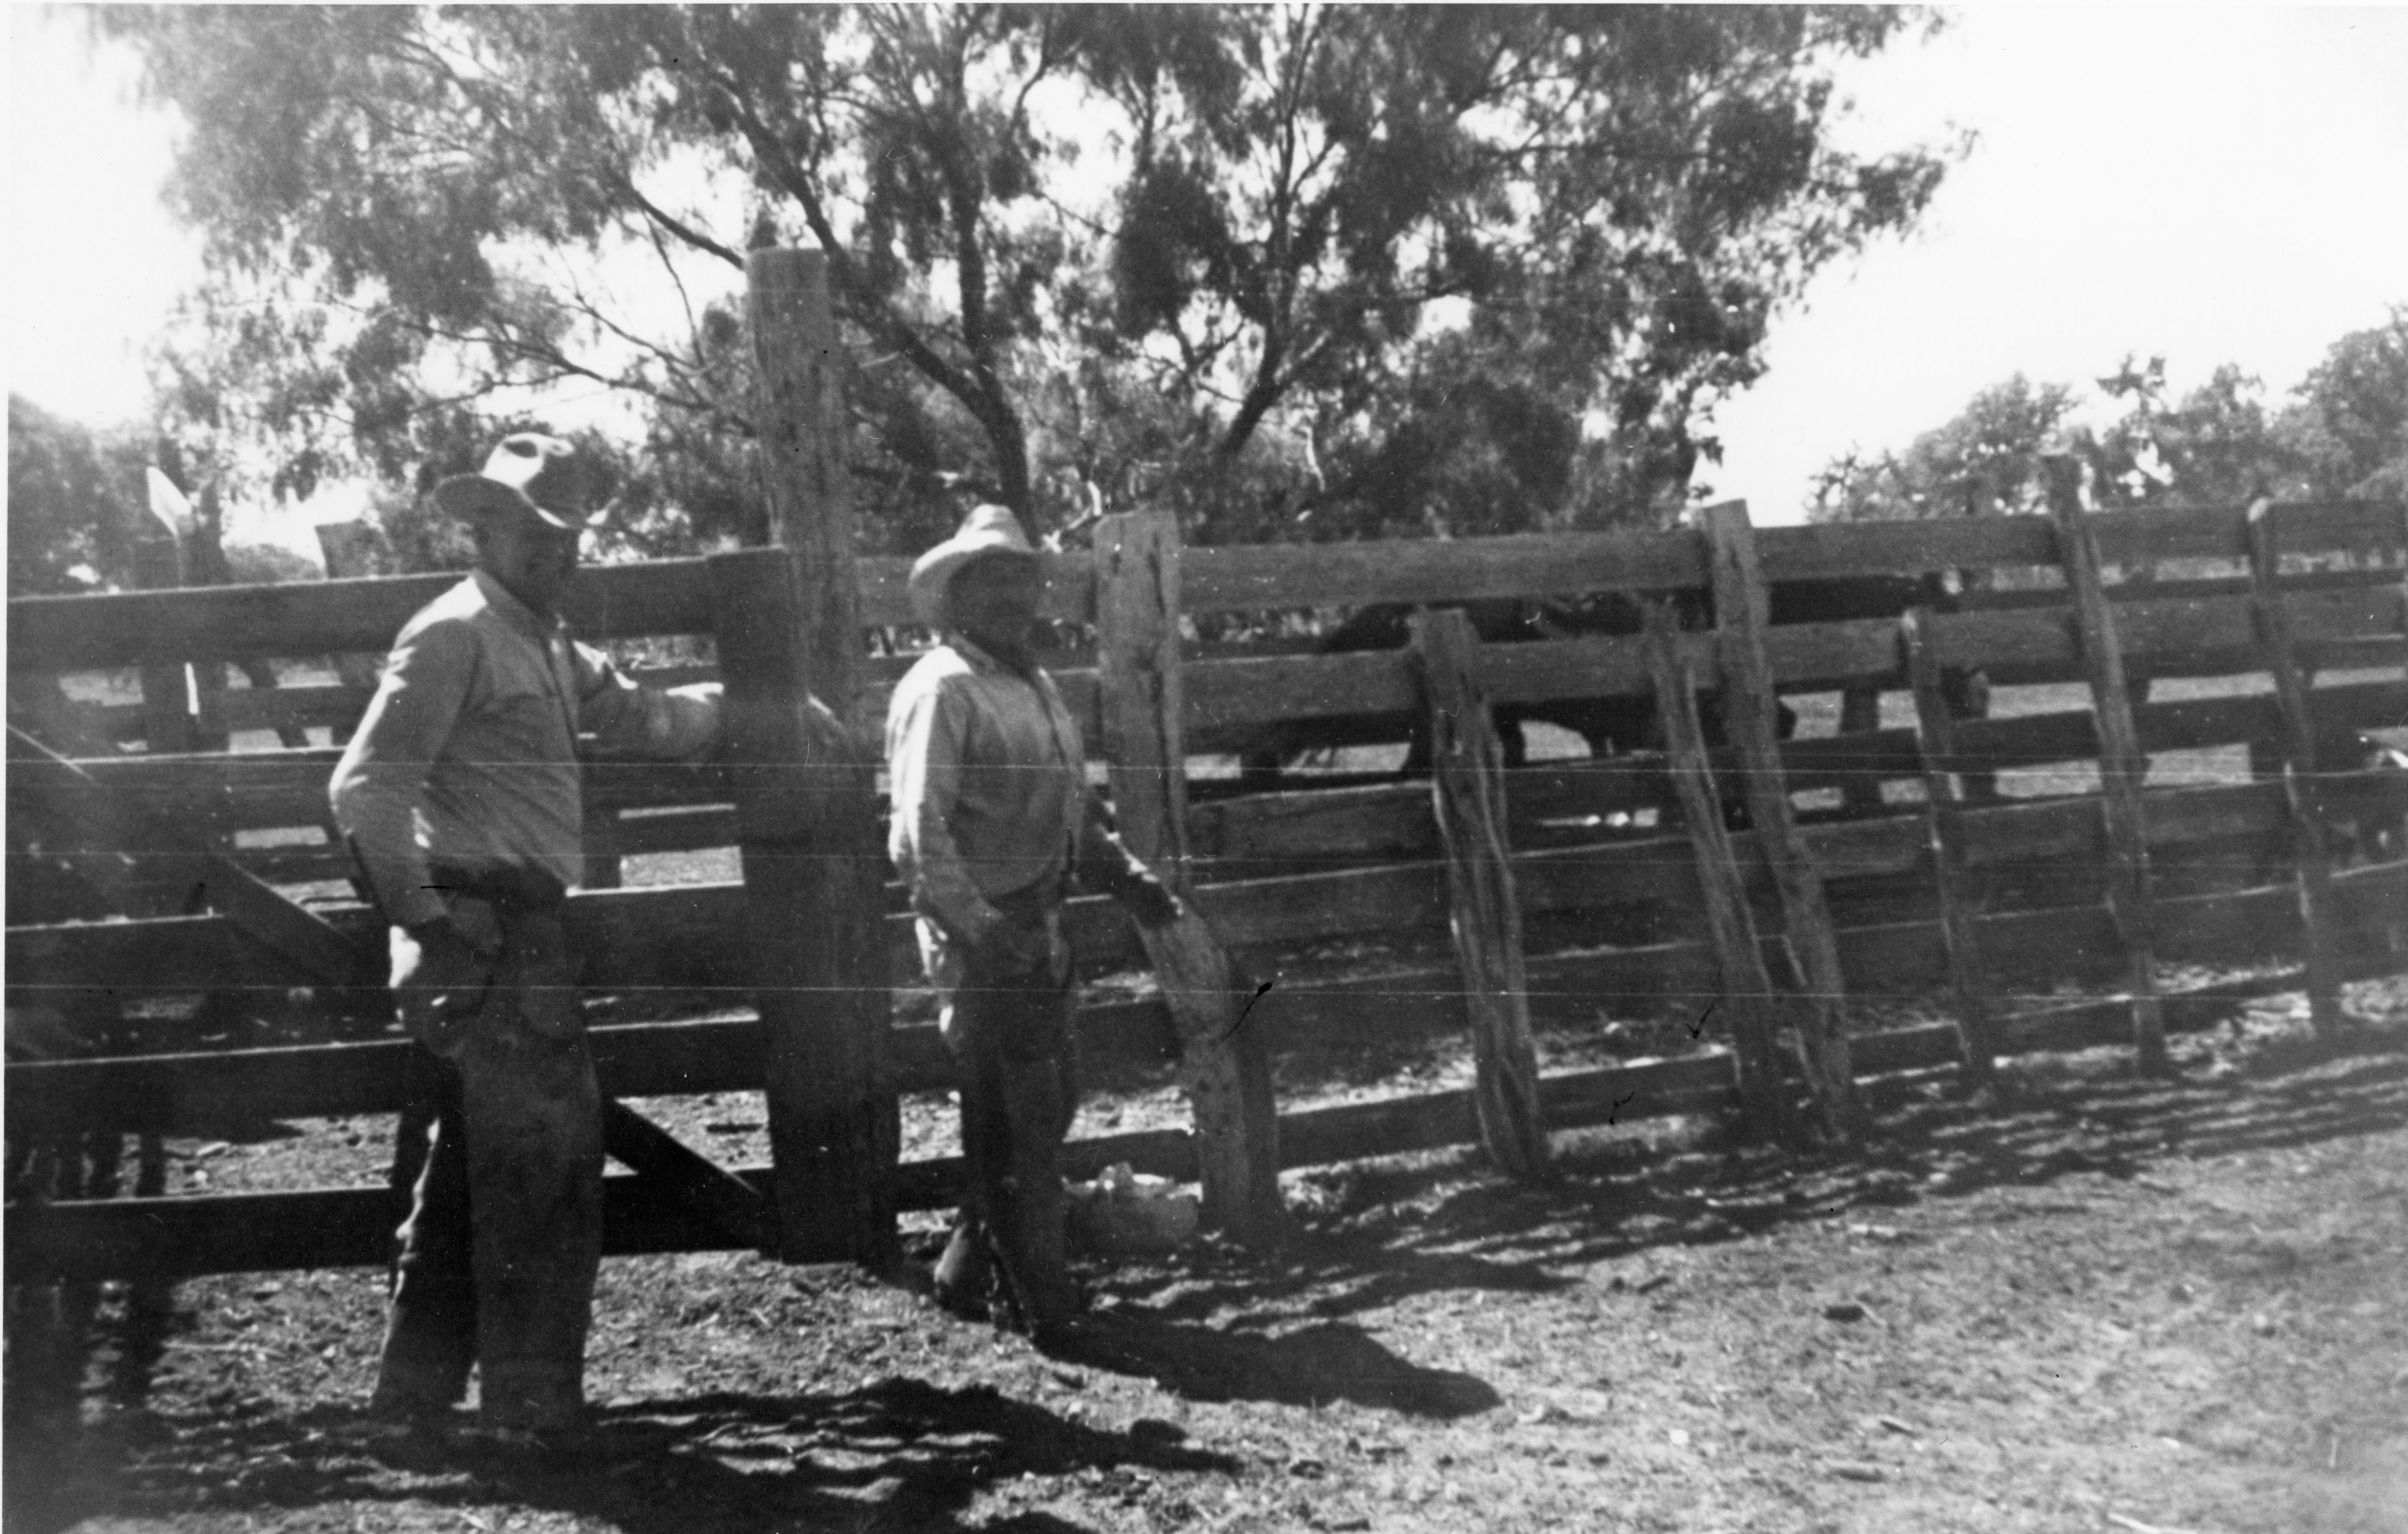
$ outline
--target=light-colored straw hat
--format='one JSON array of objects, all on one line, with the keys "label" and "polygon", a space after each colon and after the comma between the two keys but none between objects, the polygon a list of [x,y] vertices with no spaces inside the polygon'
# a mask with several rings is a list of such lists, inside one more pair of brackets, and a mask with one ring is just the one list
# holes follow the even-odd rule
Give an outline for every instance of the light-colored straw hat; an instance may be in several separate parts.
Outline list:
[{"label": "light-colored straw hat", "polygon": [[947,594],[953,576],[968,562],[987,554],[1007,553],[1033,557],[1038,553],[1013,513],[1004,506],[987,503],[972,509],[953,536],[923,553],[914,563],[909,580],[909,591],[915,614],[931,629],[947,626]]},{"label": "light-colored straw hat", "polygon": [[591,524],[608,494],[608,475],[601,466],[585,458],[566,440],[537,433],[519,433],[504,438],[491,452],[480,473],[450,477],[437,485],[433,494],[439,508],[450,515],[474,523],[501,511],[526,511],[555,529],[580,530]]}]

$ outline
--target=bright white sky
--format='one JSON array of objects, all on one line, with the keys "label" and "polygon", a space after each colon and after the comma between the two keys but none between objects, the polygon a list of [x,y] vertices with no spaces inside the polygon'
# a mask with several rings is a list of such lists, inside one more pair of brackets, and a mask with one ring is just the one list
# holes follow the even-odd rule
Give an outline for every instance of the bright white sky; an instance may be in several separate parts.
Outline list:
[{"label": "bright white sky", "polygon": [[[1918,234],[1817,280],[1805,310],[1775,324],[1765,380],[1721,413],[1726,465],[1705,472],[1720,495],[1744,496],[1763,523],[1798,520],[1813,471],[1848,447],[1897,449],[1954,415],[1976,391],[2019,371],[2038,380],[2081,382],[2111,372],[2126,353],[2164,353],[2176,388],[2194,386],[2223,362],[2240,363],[2278,396],[2297,384],[2330,343],[2408,296],[2408,7],[1993,7],[1965,8],[1936,40],[1900,47],[1848,78],[1861,114],[1849,141],[1863,149],[1944,138],[1953,123],[1981,134],[1971,157],[1952,171]],[[139,416],[148,399],[142,351],[199,270],[194,243],[161,209],[173,122],[134,105],[124,59],[86,60],[73,16],[10,6],[8,388],[59,413],[97,424]],[[307,545],[301,516],[253,535]]]},{"label": "bright white sky", "polygon": [[1710,478],[1722,495],[1745,497],[1759,523],[1799,520],[1813,473],[1849,446],[1895,450],[1954,416],[1977,391],[2020,371],[2035,380],[2088,384],[2130,354],[2164,354],[2173,388],[2193,388],[2228,361],[2256,374],[2275,397],[2294,388],[2335,339],[2383,322],[2389,303],[2408,303],[2408,7],[1985,7],[1961,10],[1939,38],[1881,56],[1853,79],[1866,147],[1937,138],[1949,122],[1980,133],[1972,154],[1950,172],[1916,235],[1872,250],[1852,271],[1828,271],[1810,291],[1808,309],[1775,324],[1765,378],[1718,416],[1727,460]]}]

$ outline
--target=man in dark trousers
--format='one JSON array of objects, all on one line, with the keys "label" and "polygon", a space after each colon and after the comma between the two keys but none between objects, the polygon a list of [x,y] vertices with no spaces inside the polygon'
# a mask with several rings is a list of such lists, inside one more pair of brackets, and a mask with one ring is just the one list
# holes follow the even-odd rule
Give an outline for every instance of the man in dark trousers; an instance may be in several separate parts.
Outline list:
[{"label": "man in dark trousers", "polygon": [[604,498],[600,472],[558,438],[523,433],[501,441],[480,473],[445,479],[433,492],[439,508],[466,523],[477,545],[477,569],[403,626],[366,712],[330,781],[333,809],[391,925],[392,986],[436,1102],[432,1128],[400,1247],[372,1412],[394,1421],[429,1420],[460,1400],[477,1366],[481,1425],[505,1441],[540,1445],[572,1441],[583,1425],[582,1361],[600,1248],[602,1111],[564,925],[565,892],[581,871],[580,734],[603,753],[661,760],[695,759],[715,745],[720,712],[717,684],[669,692],[638,686],[598,651],[571,641],[559,612],[586,528]]},{"label": "man in dark trousers", "polygon": [[906,675],[892,697],[886,734],[893,811],[888,849],[910,890],[924,964],[939,996],[941,1034],[962,1067],[962,1135],[969,1184],[964,1208],[935,1276],[939,1300],[966,1314],[989,1308],[989,1283],[998,1277],[1000,1299],[1040,1343],[1060,1333],[1081,1308],[1064,1256],[1065,1197],[1058,1154],[1075,1109],[1071,1029],[1072,966],[1060,918],[1069,875],[1121,900],[1140,923],[1165,925],[1181,912],[1176,896],[1123,846],[1087,784],[1080,729],[1031,650],[1044,585],[1039,559],[1011,512],[999,506],[980,506],[955,535],[917,560],[909,585],[916,613],[942,640]]}]

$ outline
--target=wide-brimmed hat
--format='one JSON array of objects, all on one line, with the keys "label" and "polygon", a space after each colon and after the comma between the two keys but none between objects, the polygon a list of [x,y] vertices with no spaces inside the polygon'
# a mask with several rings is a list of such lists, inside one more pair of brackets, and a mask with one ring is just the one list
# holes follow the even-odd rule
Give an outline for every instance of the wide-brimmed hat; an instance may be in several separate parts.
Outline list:
[{"label": "wide-brimmed hat", "polygon": [[985,504],[972,509],[953,536],[925,552],[916,560],[909,578],[909,592],[915,613],[928,627],[940,628],[948,624],[947,594],[954,575],[970,561],[988,554],[1006,553],[1033,557],[1038,553],[1012,512],[1002,505]]},{"label": "wide-brimmed hat", "polygon": [[608,472],[564,439],[536,433],[519,433],[506,437],[494,449],[480,473],[449,477],[436,486],[433,496],[444,512],[473,523],[503,511],[523,511],[557,529],[580,530],[591,524],[608,495]]}]

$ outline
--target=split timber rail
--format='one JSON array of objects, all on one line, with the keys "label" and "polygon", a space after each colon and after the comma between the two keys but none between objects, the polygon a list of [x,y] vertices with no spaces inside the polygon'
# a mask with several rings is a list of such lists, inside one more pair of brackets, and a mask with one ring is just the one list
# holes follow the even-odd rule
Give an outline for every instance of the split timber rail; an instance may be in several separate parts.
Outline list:
[{"label": "split timber rail", "polygon": [[[1340,546],[1182,549],[1166,517],[1107,518],[1092,554],[1050,555],[1050,616],[1091,626],[1096,647],[1058,672],[1135,838],[1186,880],[1242,994],[1278,975],[1240,1029],[1205,1040],[1159,996],[1086,994],[1077,1021],[1088,1057],[1182,1062],[1203,1128],[1074,1141],[1068,1161],[1273,1185],[1271,1169],[1477,1140],[1523,1175],[1544,1168],[1549,1131],[1668,1111],[1731,1111],[1763,1133],[1851,1132],[1860,1076],[1955,1066],[1978,1080],[2000,1054],[2128,1041],[2143,1068],[2162,1065],[2167,1030],[2205,1025],[2243,993],[2307,989],[2320,1027],[2338,1026],[2344,981],[2398,970],[2408,865],[2346,855],[2408,810],[2398,775],[2356,770],[2355,732],[2408,722],[2401,507],[2368,503],[2087,515],[2063,478],[2054,517],[1752,530],[1742,507],[1713,508],[1696,531]],[[707,635],[731,695],[732,760],[702,770],[594,765],[589,788],[599,886],[625,855],[737,846],[744,882],[581,890],[569,904],[590,995],[623,998],[591,1036],[612,1098],[765,1089],[775,1165],[724,1169],[614,1103],[608,1251],[757,1248],[796,1261],[874,1255],[898,1211],[952,1202],[958,1163],[895,1160],[896,1095],[947,1086],[953,1067],[926,1022],[896,1022],[888,977],[914,974],[907,920],[884,884],[871,763],[863,751],[814,755],[790,701],[807,681],[866,724],[910,658],[869,656],[864,629],[909,624],[903,564],[775,549],[587,571],[571,619],[587,638]],[[236,659],[377,652],[447,576],[10,601],[8,835],[13,884],[71,889],[55,910],[10,910],[7,1000],[88,1027],[160,997],[308,995],[323,1016],[379,1017],[380,933],[355,896],[325,820],[331,749],[194,752],[216,734],[351,723],[366,696],[341,686],[218,691],[217,718],[195,719],[194,674]],[[396,1113],[407,1106],[406,1044],[389,1036],[284,1048],[206,1048],[168,1009],[143,1028],[144,1051],[7,1064],[9,1136],[202,1133],[229,1120]],[[402,1195],[364,1185],[306,1192],[12,1203],[6,1229],[10,1276],[193,1273],[383,1263]],[[1457,611],[1432,605],[1407,651],[1340,655],[1213,653],[1178,638],[1182,615],[1704,586],[1716,594],[1716,629],[1482,647]],[[1187,801],[1185,766],[1280,720],[1427,710],[1440,748],[1432,781]],[[1480,1069],[1474,1088],[1277,1114],[1263,1062],[1271,1051],[1468,1026]],[[2038,568],[2058,575],[2045,594],[1891,620],[1765,625],[1767,580]],[[1618,695],[1656,698],[1670,751],[1504,770],[1481,703]],[[1720,998],[1719,1020],[1697,1054],[1596,1068],[1543,1070],[1532,1022],[1571,1025],[1674,998]],[[1770,729],[1774,693],[1853,683],[1911,695],[1919,724],[1784,742]],[[2081,683],[2089,706],[1989,720],[1950,720],[1936,678],[1960,665],[2007,683]],[[1452,935],[1452,965],[1322,975],[1292,955],[1315,942],[1416,932]],[[1138,934],[1103,900],[1077,899],[1068,914],[1085,981],[1146,967]],[[2098,792],[1971,804],[1959,772],[2095,761]],[[2150,755],[2246,742],[2269,775],[2195,788],[2144,782]],[[1848,997],[1948,993],[1955,1022],[1877,1033],[1850,1026]],[[1801,817],[1799,796],[1868,778],[1920,785],[1884,814]],[[2159,995],[2158,964],[2296,965],[2208,992]],[[118,710],[65,701],[62,675],[136,669],[144,700]],[[1616,947],[1610,920],[1650,906],[1703,939]],[[2140,678],[2255,678],[2255,689],[2136,704]],[[698,994],[753,1005],[699,1020],[644,1016],[645,997]],[[2111,998],[2038,1011],[2011,1001],[2071,979],[2106,986]],[[2167,561],[2221,562],[2226,574],[2185,584],[2144,578]],[[1721,692],[1728,745],[1706,750],[1696,699]],[[851,662],[813,654],[814,616],[834,612]],[[1616,816],[1680,804],[1656,832],[1604,829]],[[2271,871],[2248,888],[2200,874],[2239,860]],[[1728,831],[1716,806],[1743,796],[1753,830]],[[1206,1122],[1202,1085],[1240,1083]]]}]

